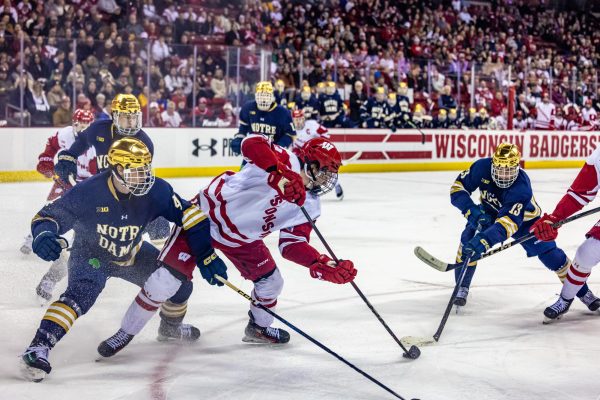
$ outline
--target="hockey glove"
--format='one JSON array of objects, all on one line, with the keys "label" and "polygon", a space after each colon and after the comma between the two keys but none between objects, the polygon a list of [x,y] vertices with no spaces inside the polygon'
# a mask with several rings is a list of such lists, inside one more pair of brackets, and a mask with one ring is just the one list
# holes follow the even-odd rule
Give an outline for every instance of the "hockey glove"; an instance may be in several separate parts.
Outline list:
[{"label": "hockey glove", "polygon": [[482,231],[488,228],[493,222],[492,217],[484,212],[483,206],[473,205],[463,214],[467,219],[470,226],[479,231]]},{"label": "hockey glove", "polygon": [[46,261],[54,261],[59,258],[62,249],[68,247],[68,241],[55,233],[47,231],[45,231],[38,234],[34,239],[32,243],[32,247],[33,251],[37,256]]},{"label": "hockey glove", "polygon": [[65,150],[58,153],[58,160],[54,168],[55,172],[63,182],[75,182],[77,175],[77,157]]},{"label": "hockey glove", "polygon": [[52,178],[54,174],[54,166],[53,159],[49,157],[41,157],[38,162],[37,167],[37,171],[39,172],[47,178]]},{"label": "hockey glove", "polygon": [[217,275],[225,279],[228,279],[227,272],[227,266],[219,256],[213,251],[212,253],[205,257],[200,257],[197,261],[197,265],[203,278],[211,285],[223,286],[223,283],[216,279],[213,275]]},{"label": "hockey glove", "polygon": [[557,222],[559,222],[558,218],[551,214],[545,214],[541,218],[536,221],[530,229],[530,231],[535,235],[537,239],[544,241],[551,241],[555,240],[558,234],[558,228],[554,228],[552,225]]},{"label": "hockey glove", "polygon": [[241,153],[241,143],[244,138],[244,134],[239,133],[234,136],[230,143],[230,148],[232,152],[236,155],[242,154]]},{"label": "hockey glove", "polygon": [[309,267],[311,277],[317,279],[339,284],[344,284],[353,281],[358,271],[354,267],[353,262],[349,260],[339,260],[338,265],[326,255],[320,255],[316,261]]},{"label": "hockey glove", "polygon": [[465,257],[472,258],[478,258],[482,254],[486,252],[490,249],[489,243],[486,237],[482,234],[477,234],[468,242],[464,245],[462,249],[462,253]]},{"label": "hockey glove", "polygon": [[292,203],[296,203],[299,207],[303,205],[306,197],[306,193],[303,181],[301,176],[284,165],[279,163],[274,167],[268,168],[273,170],[269,171],[268,182],[269,186],[276,190],[279,195],[285,200]]}]

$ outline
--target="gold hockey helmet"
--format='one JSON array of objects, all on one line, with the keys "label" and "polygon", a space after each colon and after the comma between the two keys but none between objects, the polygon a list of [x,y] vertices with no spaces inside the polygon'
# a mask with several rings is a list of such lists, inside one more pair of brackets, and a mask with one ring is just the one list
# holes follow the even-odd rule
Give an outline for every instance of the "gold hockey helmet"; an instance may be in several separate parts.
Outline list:
[{"label": "gold hockey helmet", "polygon": [[520,168],[520,164],[521,154],[517,146],[511,143],[501,143],[497,148],[492,158],[492,167],[491,165],[492,178],[496,185],[501,188],[508,188],[514,183],[518,176]]},{"label": "gold hockey helmet", "polygon": [[130,193],[136,196],[143,196],[149,192],[155,181],[155,177],[152,168],[152,155],[146,144],[137,138],[129,137],[124,137],[113,142],[108,151],[108,162],[111,168],[113,175],[119,182],[129,189]]},{"label": "gold hockey helmet", "polygon": [[118,134],[125,136],[135,136],[142,126],[142,114],[140,104],[137,98],[131,94],[117,94],[111,104],[111,111],[114,125]]}]

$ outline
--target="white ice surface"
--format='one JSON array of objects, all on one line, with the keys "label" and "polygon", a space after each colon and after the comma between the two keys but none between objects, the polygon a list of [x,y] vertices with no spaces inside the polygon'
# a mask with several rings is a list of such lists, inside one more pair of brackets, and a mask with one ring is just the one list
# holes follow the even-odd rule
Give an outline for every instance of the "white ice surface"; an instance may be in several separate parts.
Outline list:
[{"label": "white ice surface", "polygon": [[[290,344],[280,349],[241,343],[248,305],[244,299],[229,289],[208,286],[197,274],[186,320],[197,325],[203,333],[199,342],[191,347],[156,342],[157,316],[127,348],[109,361],[95,362],[97,344],[117,330],[121,317],[139,289],[126,282],[111,278],[92,310],[81,319],[51,353],[52,373],[40,384],[24,382],[19,375],[18,356],[29,343],[45,310],[36,304],[34,288],[48,266],[34,256],[22,256],[18,250],[30,220],[42,203],[49,187],[48,183],[0,184],[0,216],[5,230],[0,239],[0,399],[70,400],[207,399],[392,399],[390,395],[294,332]],[[473,282],[468,305],[461,314],[452,313],[439,344],[421,348],[423,356],[413,362],[402,358],[402,352],[349,285],[340,286],[313,280],[304,268],[282,261],[276,249],[276,234],[266,241],[276,255],[286,283],[276,312],[404,396],[423,400],[488,399],[527,399],[594,400],[599,399],[600,315],[589,313],[577,299],[564,320],[549,326],[541,325],[543,308],[553,302],[561,287],[555,275],[544,268],[537,259],[527,259],[522,248],[510,249],[481,263]],[[331,194],[324,199],[323,214],[318,225],[338,256],[354,260],[359,272],[356,282],[399,337],[410,335],[426,336],[434,334],[452,290],[453,275],[431,269],[412,256],[413,247],[419,244],[441,259],[452,261],[464,220],[449,202],[449,188],[457,172],[390,174],[352,174],[341,176],[347,199],[339,203]],[[551,210],[576,174],[576,170],[531,170],[530,174],[538,201],[544,210]],[[592,216],[561,228],[558,242],[571,258],[587,229],[597,221]],[[178,179],[170,182],[184,197],[191,196],[206,179]],[[252,286],[230,267],[230,281],[249,292]],[[598,272],[592,274],[589,285],[600,293]],[[323,249],[313,234],[313,244]]]}]

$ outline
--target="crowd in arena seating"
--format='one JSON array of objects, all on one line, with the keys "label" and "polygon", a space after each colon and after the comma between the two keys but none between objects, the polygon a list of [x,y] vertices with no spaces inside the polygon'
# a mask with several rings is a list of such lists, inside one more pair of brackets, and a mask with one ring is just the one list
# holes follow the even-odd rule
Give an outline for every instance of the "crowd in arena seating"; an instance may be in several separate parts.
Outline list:
[{"label": "crowd in arena seating", "polygon": [[[344,108],[328,125],[364,127],[439,127],[466,126],[483,129],[506,128],[508,115],[507,88],[513,84],[516,91],[514,121],[516,127],[546,129],[583,126],[596,127],[596,111],[600,111],[600,87],[596,70],[600,59],[600,22],[590,13],[555,10],[531,0],[505,0],[469,2],[457,0],[331,0],[327,1],[191,0],[183,4],[170,0],[24,0],[20,1],[0,0],[0,119],[25,117],[35,126],[66,125],[73,107],[92,108],[99,118],[109,116],[110,100],[118,93],[132,93],[140,99],[146,126],[236,126],[239,107],[252,96],[252,85],[260,80],[257,54],[262,47],[272,51],[271,73],[280,90],[279,100],[294,107],[303,92],[318,103],[319,94],[332,85]],[[373,118],[373,106],[382,119]],[[241,53],[230,51],[239,46]]]}]

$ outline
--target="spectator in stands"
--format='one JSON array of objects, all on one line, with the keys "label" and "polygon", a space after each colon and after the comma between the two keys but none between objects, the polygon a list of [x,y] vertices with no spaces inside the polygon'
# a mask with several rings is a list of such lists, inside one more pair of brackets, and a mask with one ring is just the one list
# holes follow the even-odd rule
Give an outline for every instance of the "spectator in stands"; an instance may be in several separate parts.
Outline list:
[{"label": "spectator in stands", "polygon": [[544,92],[542,95],[542,100],[537,102],[535,107],[537,115],[535,123],[535,129],[546,130],[550,129],[550,123],[555,113],[555,105],[550,102],[550,97],[548,92]]},{"label": "spectator in stands", "polygon": [[352,93],[351,91],[349,102],[349,107],[350,111],[349,118],[355,126],[359,125],[361,121],[361,108],[368,99],[367,95],[363,89],[363,82],[360,80],[356,80],[354,83]]},{"label": "spectator in stands", "polygon": [[96,104],[92,111],[93,111],[95,116],[95,120],[107,119],[111,119],[109,108],[111,104],[106,102],[106,96],[102,93],[98,93],[96,96]]},{"label": "spectator in stands", "polygon": [[5,110],[9,100],[10,93],[14,86],[12,81],[8,75],[8,67],[5,63],[0,66],[0,116],[4,119]]},{"label": "spectator in stands", "polygon": [[149,119],[148,126],[151,127],[163,127],[165,126],[163,121],[162,118],[159,106],[157,102],[151,102],[149,105]]},{"label": "spectator in stands", "polygon": [[47,100],[43,87],[45,82],[45,78],[39,78],[33,82],[31,89],[28,89],[25,98],[25,105],[31,116],[31,123],[35,126],[47,126],[51,125],[50,107]]},{"label": "spectator in stands", "polygon": [[62,99],[66,94],[62,88],[59,81],[53,81],[50,89],[47,94],[47,99],[51,109],[55,109],[60,106]]},{"label": "spectator in stands", "polygon": [[493,117],[497,117],[501,115],[503,109],[505,109],[506,105],[504,98],[504,97],[501,91],[496,91],[495,98],[491,101],[490,106],[490,116]]},{"label": "spectator in stands", "polygon": [[237,120],[233,112],[233,107],[231,103],[227,102],[223,106],[221,114],[217,118],[217,126],[225,128],[226,127],[237,127]]},{"label": "spectator in stands", "polygon": [[213,116],[212,112],[207,105],[208,102],[206,98],[203,97],[199,99],[198,105],[194,111],[196,122],[196,126],[203,126],[205,121],[211,121]]},{"label": "spectator in stands", "polygon": [[53,126],[58,127],[68,126],[71,122],[72,115],[70,98],[65,95],[62,98],[59,106],[53,114],[52,116]]},{"label": "spectator in stands", "polygon": [[210,82],[210,88],[214,94],[214,98],[226,98],[227,92],[226,84],[223,75],[223,69],[217,68],[213,77]]},{"label": "spectator in stands", "polygon": [[449,110],[457,107],[457,104],[451,93],[451,86],[447,85],[443,87],[443,89],[442,94],[439,96],[438,101],[438,107],[441,109]]},{"label": "spectator in stands", "polygon": [[169,57],[171,53],[170,49],[165,40],[165,35],[160,35],[158,39],[152,45],[151,51],[153,60],[160,62],[164,60]]},{"label": "spectator in stands", "polygon": [[167,104],[166,110],[161,113],[161,117],[163,121],[165,127],[178,127],[182,124],[182,119],[180,115],[176,109],[176,104],[172,101],[168,101]]}]

